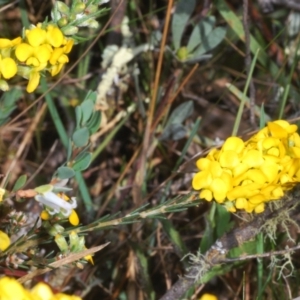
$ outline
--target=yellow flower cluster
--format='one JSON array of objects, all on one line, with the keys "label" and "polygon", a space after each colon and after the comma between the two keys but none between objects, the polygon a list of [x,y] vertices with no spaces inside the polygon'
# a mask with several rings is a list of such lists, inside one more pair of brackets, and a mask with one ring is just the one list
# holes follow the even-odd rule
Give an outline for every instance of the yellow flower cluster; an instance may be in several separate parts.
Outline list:
[{"label": "yellow flower cluster", "polygon": [[280,199],[284,194],[284,192],[292,188],[295,183],[300,182],[300,138],[297,132],[297,126],[290,124],[286,121],[282,120],[278,120],[273,122],[269,122],[266,127],[261,130],[245,142],[241,139],[237,137],[231,137],[227,139],[220,150],[213,148],[205,158],[200,158],[196,164],[200,171],[193,178],[192,185],[195,190],[200,190],[200,197],[210,202],[213,198],[219,203],[224,204],[229,211],[234,212],[238,209],[244,210],[249,213],[254,212],[259,213],[264,211],[266,202]]},{"label": "yellow flower cluster", "polygon": [[[27,87],[27,92],[31,93],[36,89],[40,81],[40,72],[46,70],[53,76],[57,75],[65,64],[69,61],[67,54],[71,51],[74,43],[73,39],[67,39],[59,28],[52,24],[44,25],[40,23],[36,27],[26,30],[24,38],[19,37],[13,40],[5,39],[0,39],[0,76],[5,79],[9,79],[13,77],[17,74],[29,80]],[[8,89],[7,81],[1,80],[0,84],[0,88],[4,90]]]},{"label": "yellow flower cluster", "polygon": [[13,278],[7,277],[2,277],[0,280],[0,299],[3,300],[81,300],[81,298],[77,296],[69,295],[61,293],[54,294],[51,289],[47,284],[41,282],[36,285],[30,290],[26,290],[18,281]]}]

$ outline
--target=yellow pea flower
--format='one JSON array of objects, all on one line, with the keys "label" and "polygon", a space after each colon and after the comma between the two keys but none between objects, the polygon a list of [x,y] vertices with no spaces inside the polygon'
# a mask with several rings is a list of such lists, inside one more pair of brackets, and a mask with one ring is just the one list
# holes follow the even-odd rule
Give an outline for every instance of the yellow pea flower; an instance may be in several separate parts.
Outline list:
[{"label": "yellow pea flower", "polygon": [[48,43],[52,46],[56,48],[62,46],[62,45],[64,41],[64,36],[62,32],[59,28],[52,25],[50,25],[47,27],[46,38]]},{"label": "yellow pea flower", "polygon": [[12,40],[7,39],[3,38],[0,38],[0,49],[11,48],[21,43],[22,40],[21,37],[18,37]]},{"label": "yellow pea flower", "polygon": [[25,32],[28,42],[32,47],[37,47],[46,42],[47,34],[45,30],[41,28],[37,27],[30,29]]},{"label": "yellow pea flower", "polygon": [[199,299],[200,300],[218,300],[218,299],[215,295],[207,293],[203,294]]},{"label": "yellow pea flower", "polygon": [[31,289],[31,293],[35,298],[39,299],[48,300],[52,300],[54,295],[51,289],[47,284],[40,282],[39,282]]},{"label": "yellow pea flower", "polygon": [[5,276],[0,279],[0,293],[1,299],[6,300],[42,300],[40,299],[47,300],[79,300],[83,299],[74,295],[69,295],[61,293],[54,294],[51,289],[47,284],[40,282],[34,286],[31,290],[26,290],[16,279]]},{"label": "yellow pea flower", "polygon": [[5,189],[1,188],[0,189],[0,202],[3,201],[3,197],[5,193]]},{"label": "yellow pea flower", "polygon": [[73,226],[77,226],[79,223],[79,218],[75,210],[72,210],[72,211],[69,217],[69,221]]},{"label": "yellow pea flower", "polygon": [[10,239],[8,235],[4,232],[0,230],[0,249],[1,251],[5,251],[10,245]]},{"label": "yellow pea flower", "polygon": [[24,300],[30,300],[31,297],[28,294],[21,284],[16,280],[12,278],[6,277],[4,277],[0,279],[0,291],[1,299],[10,300]]},{"label": "yellow pea flower", "polygon": [[37,87],[39,85],[40,79],[40,73],[34,70],[30,73],[29,77],[29,81],[26,89],[28,93],[30,93],[34,91]]},{"label": "yellow pea flower", "polygon": [[193,178],[192,185],[195,190],[199,190],[199,197],[209,201],[214,200],[224,205],[229,211],[233,212],[237,209],[242,209],[249,212],[261,213],[265,208],[265,203],[282,198],[285,192],[293,187],[294,183],[300,182],[300,137],[297,131],[297,126],[289,123],[283,120],[278,120],[273,122],[269,122],[266,127],[261,130],[244,143],[240,138],[234,137],[229,137],[224,143],[221,149],[214,149],[209,152],[206,158],[199,159],[196,164],[199,170]]},{"label": "yellow pea flower", "polygon": [[9,79],[16,75],[17,71],[17,67],[16,63],[12,58],[8,57],[2,58],[0,54],[0,72],[5,79]]}]

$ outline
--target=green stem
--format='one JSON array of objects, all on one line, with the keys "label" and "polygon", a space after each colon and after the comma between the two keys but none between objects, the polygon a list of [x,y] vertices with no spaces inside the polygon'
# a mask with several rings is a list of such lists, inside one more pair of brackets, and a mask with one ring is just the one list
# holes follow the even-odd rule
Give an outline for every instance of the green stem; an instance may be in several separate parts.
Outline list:
[{"label": "green stem", "polygon": [[[47,85],[46,80],[42,77],[41,84],[43,93],[45,93],[45,97],[49,110],[51,116],[59,136],[62,143],[66,150],[67,150],[68,145],[68,141],[69,139],[67,134],[60,117],[57,109],[54,103],[54,101],[50,93],[47,93],[46,92],[48,88]],[[84,180],[82,176],[81,172],[75,172],[75,177],[78,183],[81,196],[82,196],[83,202],[88,214],[90,215],[93,211],[93,203],[89,193],[88,189]]]}]

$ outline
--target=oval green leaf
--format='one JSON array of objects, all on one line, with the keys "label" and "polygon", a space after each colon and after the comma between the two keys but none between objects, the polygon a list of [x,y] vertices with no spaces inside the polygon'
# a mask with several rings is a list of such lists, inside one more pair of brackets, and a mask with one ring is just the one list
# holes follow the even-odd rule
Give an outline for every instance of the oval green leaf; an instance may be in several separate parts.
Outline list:
[{"label": "oval green leaf", "polygon": [[85,101],[81,104],[82,116],[81,125],[85,125],[86,123],[91,117],[93,113],[94,108],[94,104],[91,99],[90,101],[89,99]]},{"label": "oval green leaf", "polygon": [[72,167],[73,170],[76,171],[82,171],[88,168],[92,160],[92,154],[88,152],[87,152],[80,154],[80,159],[78,160],[77,161],[75,157],[75,162]]},{"label": "oval green leaf", "polygon": [[89,134],[89,130],[85,127],[84,127],[75,131],[72,137],[73,143],[74,141],[75,146],[79,147],[83,147],[84,146],[88,143],[90,135]]},{"label": "oval green leaf", "polygon": [[57,177],[61,179],[67,179],[71,178],[75,176],[75,172],[72,168],[66,167],[62,166],[64,167],[59,167],[57,170]]},{"label": "oval green leaf", "polygon": [[26,183],[27,179],[27,175],[21,175],[17,180],[15,183],[13,188],[12,191],[15,192],[23,187]]}]

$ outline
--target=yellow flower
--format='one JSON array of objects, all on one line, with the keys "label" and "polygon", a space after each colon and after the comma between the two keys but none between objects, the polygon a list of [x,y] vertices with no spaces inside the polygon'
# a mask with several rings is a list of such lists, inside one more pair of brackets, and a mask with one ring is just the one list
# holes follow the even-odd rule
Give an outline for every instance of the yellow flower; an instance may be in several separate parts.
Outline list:
[{"label": "yellow flower", "polygon": [[39,299],[48,300],[52,300],[54,295],[51,289],[47,284],[41,282],[37,284],[31,289],[31,293],[35,298]]},{"label": "yellow flower", "polygon": [[29,44],[33,47],[37,47],[46,42],[46,40],[47,34],[45,30],[39,27],[34,27],[36,28],[29,29],[25,31],[26,36]]},{"label": "yellow flower", "polygon": [[16,47],[16,49],[15,53],[18,60],[22,62],[26,62],[26,65],[40,66],[41,62],[42,63],[48,62],[50,58],[53,51],[53,49],[48,45],[47,44],[41,45],[34,47],[31,45],[26,43],[22,43]]},{"label": "yellow flower", "polygon": [[231,137],[227,139],[220,150],[214,149],[204,158],[199,159],[196,164],[199,170],[195,175],[192,182],[193,189],[200,191],[199,197],[211,202],[213,198],[218,202],[223,204],[229,211],[233,212],[237,209],[242,209],[248,212],[254,211],[257,213],[264,211],[266,202],[279,199],[284,195],[284,192],[292,188],[294,182],[300,182],[300,138],[298,134],[296,125],[292,125],[283,120],[278,120],[273,122],[269,122],[266,127],[262,129],[247,141],[243,142],[240,138],[235,137]]},{"label": "yellow flower", "polygon": [[1,251],[5,251],[10,245],[10,239],[8,235],[4,232],[0,230],[0,249]]},{"label": "yellow flower", "polygon": [[12,58],[8,57],[3,58],[0,54],[0,72],[5,79],[9,79],[16,75],[17,71],[17,67],[16,63]]},{"label": "yellow flower", "polygon": [[0,294],[1,298],[0,299],[7,300],[30,300],[32,299],[28,293],[18,281],[12,278],[6,277],[2,277],[0,280]]},{"label": "yellow flower", "polygon": [[37,87],[39,85],[40,79],[40,73],[37,71],[33,70],[30,74],[29,77],[29,81],[26,89],[28,93],[30,93],[34,91]]},{"label": "yellow flower", "polygon": [[94,265],[94,263],[92,255],[88,255],[84,257],[85,260],[89,262],[93,265]]},{"label": "yellow flower", "polygon": [[13,47],[21,43],[22,40],[21,37],[17,37],[19,38],[16,38],[12,40],[7,39],[3,38],[0,38],[0,49],[12,48]]},{"label": "yellow flower", "polygon": [[199,299],[200,300],[218,300],[218,299],[215,295],[207,293],[203,294]]},{"label": "yellow flower", "polygon": [[5,276],[0,279],[0,299],[3,300],[81,300],[81,298],[77,296],[73,295],[69,295],[61,293],[54,294],[51,289],[47,284],[41,282],[35,285],[30,291],[25,289],[16,279],[7,277]]},{"label": "yellow flower", "polygon": [[52,46],[56,48],[62,46],[62,45],[64,41],[64,36],[63,34],[59,28],[52,25],[48,25],[47,29],[46,38],[48,43]]},{"label": "yellow flower", "polygon": [[[69,60],[67,55],[72,49],[74,42],[72,39],[67,39],[62,32],[57,26],[51,24],[44,28],[43,29],[43,24],[39,23],[36,27],[26,30],[25,34],[26,39],[21,42],[19,40],[15,41],[11,41],[4,39],[2,42],[3,47],[12,45],[16,45],[15,51],[15,55],[18,61],[20,61],[24,65],[18,67],[18,74],[29,80],[27,87],[27,92],[31,93],[38,87],[40,80],[40,71],[47,70],[53,76],[57,75]],[[24,64],[29,67],[31,69],[26,71]],[[1,48],[1,38],[0,40],[0,50]],[[6,79],[7,77],[3,74]]]},{"label": "yellow flower", "polygon": [[3,201],[3,197],[5,193],[5,189],[1,188],[0,189],[0,202]]},{"label": "yellow flower", "polygon": [[69,217],[69,221],[73,226],[77,226],[79,223],[79,218],[75,210],[72,210],[72,211]]},{"label": "yellow flower", "polygon": [[51,217],[49,213],[47,212],[49,211],[43,210],[40,215],[41,219],[46,221],[50,219]]}]

